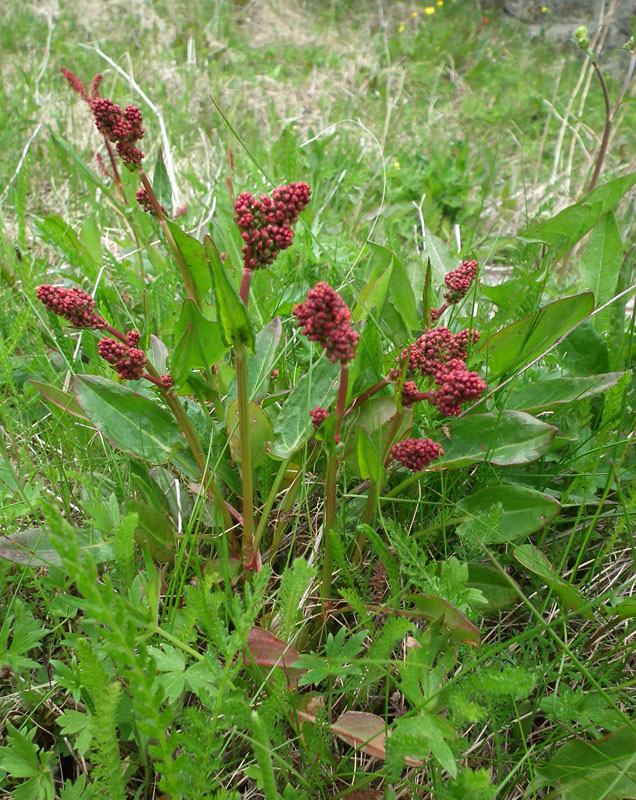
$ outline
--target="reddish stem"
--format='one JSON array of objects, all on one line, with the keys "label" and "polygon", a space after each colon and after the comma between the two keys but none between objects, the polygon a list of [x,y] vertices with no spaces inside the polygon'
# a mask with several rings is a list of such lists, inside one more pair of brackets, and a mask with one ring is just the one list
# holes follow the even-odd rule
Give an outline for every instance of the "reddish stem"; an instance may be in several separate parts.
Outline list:
[{"label": "reddish stem", "polygon": [[[242,279],[240,289],[240,298],[247,307],[250,288],[254,271],[248,267],[244,266],[242,274]],[[249,247],[246,255],[246,261],[249,256]]]},{"label": "reddish stem", "polygon": [[390,379],[384,378],[377,383],[358,396],[350,405],[346,412],[348,414],[368,400],[371,397],[379,391],[391,383]]},{"label": "reddish stem", "polygon": [[107,322],[104,329],[114,337],[126,344],[129,344],[126,336],[109,324]]}]

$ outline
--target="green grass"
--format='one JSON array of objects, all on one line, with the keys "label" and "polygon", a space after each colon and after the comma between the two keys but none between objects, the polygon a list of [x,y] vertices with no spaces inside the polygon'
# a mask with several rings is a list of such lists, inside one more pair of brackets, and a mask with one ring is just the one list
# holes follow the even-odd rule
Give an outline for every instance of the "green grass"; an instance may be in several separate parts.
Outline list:
[{"label": "green grass", "polygon": [[[70,392],[82,376],[115,377],[98,353],[95,333],[73,331],[35,298],[42,283],[64,283],[95,292],[99,311],[114,328],[140,331],[140,346],[158,356],[163,341],[172,375],[182,358],[178,391],[210,470],[228,503],[241,510],[240,444],[226,418],[235,387],[236,352],[225,351],[213,370],[190,361],[193,345],[177,345],[184,286],[160,227],[133,204],[124,207],[96,168],[100,140],[85,102],[70,91],[59,70],[68,67],[86,82],[103,72],[102,95],[143,111],[145,168],[155,183],[163,120],[181,202],[188,208],[177,224],[197,239],[213,236],[235,289],[240,281],[240,245],[227,186],[258,195],[288,181],[308,181],[313,193],[291,248],[253,278],[249,311],[256,333],[278,315],[283,335],[257,393],[267,440],[280,436],[295,385],[297,405],[338,376],[296,327],[292,311],[318,281],[328,281],[354,309],[370,283],[392,264],[396,282],[365,316],[358,359],[351,365],[350,402],[388,373],[401,349],[421,333],[429,297],[423,298],[427,255],[442,252],[431,292],[459,259],[478,259],[481,282],[445,320],[452,330],[480,329],[481,342],[544,305],[587,288],[580,278],[599,264],[611,285],[598,287],[597,305],[633,283],[633,188],[614,204],[618,243],[607,233],[604,261],[563,222],[572,244],[559,255],[557,240],[517,238],[585,195],[605,120],[603,97],[594,76],[575,94],[585,57],[573,44],[528,39],[524,26],[491,12],[489,25],[473,2],[447,0],[429,16],[421,5],[353,3],[91,3],[87,0],[40,13],[14,3],[0,22],[0,375],[2,383],[0,473],[0,681],[0,794],[18,800],[87,798],[384,797],[507,799],[526,797],[630,798],[635,792],[633,665],[634,502],[632,342],[634,322],[619,299],[606,316],[590,316],[584,298],[574,322],[589,319],[559,346],[561,317],[537,325],[545,338],[496,372],[493,352],[471,350],[469,362],[496,392],[472,411],[503,414],[488,435],[462,428],[471,415],[443,420],[427,402],[414,405],[411,436],[430,436],[452,454],[462,436],[484,449],[461,465],[420,473],[381,468],[388,431],[362,411],[344,418],[340,450],[325,427],[321,443],[308,434],[286,463],[260,452],[254,470],[257,523],[267,502],[273,510],[261,527],[265,569],[244,579],[234,546],[241,537],[202,488],[192,457],[153,466],[139,453],[150,419],[132,432],[119,421],[105,432],[47,402],[32,381]],[[609,374],[605,390],[530,409],[534,427],[509,434],[516,457],[497,458],[497,442],[515,398],[523,385],[540,395],[548,381]],[[484,488],[529,488],[562,504],[555,518],[510,542],[505,503],[465,513],[460,502]],[[600,185],[633,172],[634,105],[626,102],[619,111]],[[360,722],[346,712],[373,714],[393,731],[386,750]],[[325,510],[325,477],[341,453],[334,519]],[[333,562],[331,602],[325,603],[321,566],[328,542]],[[288,644],[307,671],[301,676],[276,665]],[[528,456],[529,440],[555,425],[556,439]],[[165,410],[159,392],[140,380],[130,386]],[[360,564],[353,556],[361,520],[369,524]],[[623,81],[620,69],[605,76],[613,102]],[[383,389],[376,399],[391,420],[393,389]],[[223,318],[218,285],[205,312]],[[257,625],[279,638],[248,645]],[[491,286],[491,267],[508,267],[503,286]],[[410,324],[404,297],[412,290],[418,328]],[[132,198],[138,177],[123,170],[124,192]],[[160,114],[159,118],[126,79],[133,77]],[[384,484],[375,495],[368,480],[381,472]]]}]

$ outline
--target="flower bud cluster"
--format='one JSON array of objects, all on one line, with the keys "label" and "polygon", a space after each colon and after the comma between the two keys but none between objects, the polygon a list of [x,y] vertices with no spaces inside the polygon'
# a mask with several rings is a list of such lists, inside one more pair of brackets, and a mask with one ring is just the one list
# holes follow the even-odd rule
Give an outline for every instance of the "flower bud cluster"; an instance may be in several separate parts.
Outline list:
[{"label": "flower bud cluster", "polygon": [[106,98],[95,97],[91,102],[91,106],[98,131],[110,141],[116,144],[116,149],[124,163],[132,167],[140,165],[144,155],[135,145],[144,135],[144,130],[142,126],[142,114],[137,106],[129,106],[124,110],[117,104]]},{"label": "flower bud cluster", "polygon": [[110,338],[103,338],[98,343],[98,352],[102,358],[115,367],[120,377],[125,380],[137,380],[141,378],[146,360],[145,352],[135,346],[139,340],[139,334],[135,331],[128,331],[126,343]]},{"label": "flower bud cluster", "polygon": [[66,319],[75,327],[80,328],[103,329],[106,325],[106,321],[94,311],[96,303],[88,293],[75,287],[69,288],[51,285],[42,285],[37,288],[36,294],[39,300],[53,313]]},{"label": "flower bud cluster", "polygon": [[[136,193],[136,201],[146,213],[157,216],[155,208],[146,189],[141,187]],[[160,205],[163,214],[166,215],[166,210],[164,206]]]},{"label": "flower bud cluster", "polygon": [[486,384],[477,373],[467,370],[465,362],[460,359],[453,359],[445,365],[438,373],[435,379],[440,388],[432,393],[427,399],[436,407],[439,412],[446,416],[458,416],[461,412],[461,405],[466,402],[477,399],[486,389]]},{"label": "flower bud cluster", "polygon": [[272,263],[280,252],[291,245],[294,235],[292,228],[301,212],[310,201],[311,191],[307,183],[301,182],[294,182],[274,189],[272,197],[262,194],[258,200],[249,192],[242,192],[235,201],[235,221],[241,230],[241,235],[244,241],[243,252],[246,267],[250,269],[263,268]]},{"label": "flower bud cluster", "polygon": [[444,453],[441,445],[428,439],[407,439],[395,444],[390,448],[389,455],[391,459],[399,461],[402,465],[415,472],[423,470]]},{"label": "flower bud cluster", "polygon": [[445,276],[444,280],[447,290],[445,297],[446,304],[451,304],[456,303],[464,297],[468,291],[476,275],[477,269],[477,263],[474,259],[470,261],[464,261],[456,270],[448,272]]},{"label": "flower bud cluster", "polygon": [[308,292],[306,303],[299,303],[292,311],[302,332],[312,341],[317,341],[326,352],[330,362],[340,361],[343,365],[354,359],[359,335],[351,326],[351,313],[347,305],[331,286],[324,282],[320,282]]},{"label": "flower bud cluster", "polygon": [[[465,330],[452,334],[446,326],[427,330],[411,345],[403,350],[395,361],[401,364],[408,359],[407,378],[411,378],[417,375],[435,377],[442,366],[452,359],[466,359],[469,342],[473,344],[477,342],[480,334],[476,331]],[[399,373],[399,367],[391,371],[390,377],[395,378]]]},{"label": "flower bud cluster", "polygon": [[309,412],[312,421],[313,427],[317,430],[324,421],[329,415],[327,410],[317,405],[314,409]]}]

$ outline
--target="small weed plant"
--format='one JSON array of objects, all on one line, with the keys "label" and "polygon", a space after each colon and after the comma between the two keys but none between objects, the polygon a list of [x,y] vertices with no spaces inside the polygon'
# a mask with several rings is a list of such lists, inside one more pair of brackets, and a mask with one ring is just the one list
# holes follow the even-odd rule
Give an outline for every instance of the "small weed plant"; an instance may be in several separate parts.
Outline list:
[{"label": "small weed plant", "polygon": [[610,136],[606,131],[585,197],[496,246],[498,255],[519,265],[500,286],[483,282],[476,252],[452,249],[422,223],[415,260],[405,264],[393,248],[368,240],[361,259],[340,258],[314,221],[314,207],[329,203],[298,168],[277,183],[238,172],[230,150],[226,182],[208,219],[186,231],[184,207],[175,208],[169,153],[159,151],[150,177],[144,150],[148,132],[140,108],[103,97],[101,74],[87,88],[71,70],[62,71],[101,138],[94,171],[68,142],[57,141],[67,161],[95,188],[122,228],[123,267],[89,219],[77,235],[59,215],[39,222],[41,240],[62,253],[66,264],[25,295],[46,347],[46,367],[25,384],[85,468],[69,481],[75,492],[59,498],[43,484],[25,484],[8,454],[3,469],[16,494],[18,529],[0,541],[0,555],[23,583],[32,579],[48,606],[39,608],[17,587],[0,630],[8,695],[25,713],[8,713],[0,756],[0,786],[15,800],[160,798],[433,798],[447,800],[525,797],[628,798],[636,786],[636,734],[627,668],[631,651],[633,571],[610,583],[597,579],[618,542],[630,539],[635,493],[631,368],[634,320],[624,315],[633,275],[614,214],[636,183],[635,172],[598,183]]}]

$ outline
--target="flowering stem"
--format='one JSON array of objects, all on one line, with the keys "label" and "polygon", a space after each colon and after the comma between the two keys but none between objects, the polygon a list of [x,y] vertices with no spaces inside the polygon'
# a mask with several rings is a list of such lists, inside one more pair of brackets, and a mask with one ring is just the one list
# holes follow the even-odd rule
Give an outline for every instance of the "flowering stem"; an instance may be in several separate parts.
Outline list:
[{"label": "flowering stem", "polygon": [[358,396],[351,404],[347,410],[346,414],[350,413],[361,405],[382,389],[391,383],[390,379],[384,378],[377,383]]},{"label": "flowering stem", "polygon": [[593,174],[587,191],[590,192],[595,188],[602,166],[607,149],[612,126],[612,115],[607,87],[597,61],[593,58],[592,64],[601,86],[605,103],[606,115],[606,119],[602,139]]},{"label": "flowering stem", "polygon": [[251,282],[253,275],[253,270],[245,266],[243,268],[241,285],[240,288],[240,297],[246,306],[248,305],[248,301]]},{"label": "flowering stem", "polygon": [[442,314],[446,311],[449,306],[448,302],[445,301],[440,307],[440,308],[435,311],[434,317],[436,321],[440,318]]},{"label": "flowering stem", "polygon": [[242,510],[243,519],[242,548],[243,567],[253,569],[257,552],[254,534],[253,482],[251,450],[249,430],[249,406],[247,360],[247,351],[244,345],[238,343],[235,350],[236,364],[237,390],[241,463],[243,505]]},{"label": "flowering stem", "polygon": [[[403,408],[401,404],[401,398],[397,398],[401,405],[397,405],[395,413],[391,421],[384,450],[382,456],[382,460],[385,468],[388,467],[390,457],[389,452],[401,424],[403,415]],[[361,523],[370,525],[374,519],[378,494],[382,486],[372,482],[369,491]],[[351,560],[353,564],[357,564],[361,562],[363,549],[367,537],[362,529],[357,538],[351,556]]]},{"label": "flowering stem", "polygon": [[232,524],[229,511],[211,474],[206,479],[206,460],[196,433],[180,401],[174,392],[165,388],[162,383],[159,375],[150,362],[145,362],[148,373],[146,377],[161,388],[164,399],[180,427],[185,437],[194,458],[200,470],[204,487],[212,496],[223,516],[224,521],[227,531],[231,528]]},{"label": "flowering stem", "polygon": [[164,211],[156,196],[149,180],[143,169],[140,169],[139,174],[142,183],[155,212],[158,221],[164,233],[165,237],[178,265],[188,298],[200,309],[200,303],[193,280],[191,276],[184,258],[166,222]]}]

